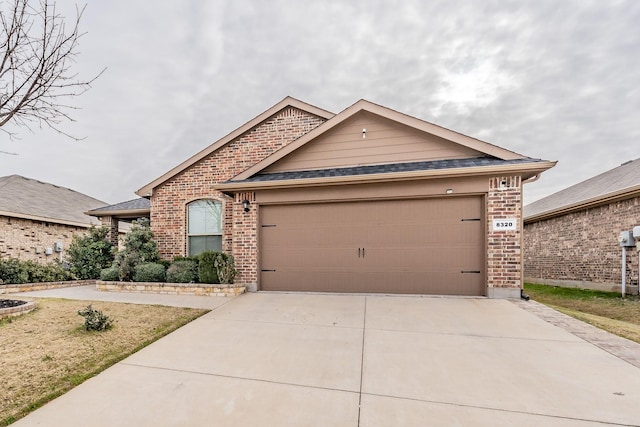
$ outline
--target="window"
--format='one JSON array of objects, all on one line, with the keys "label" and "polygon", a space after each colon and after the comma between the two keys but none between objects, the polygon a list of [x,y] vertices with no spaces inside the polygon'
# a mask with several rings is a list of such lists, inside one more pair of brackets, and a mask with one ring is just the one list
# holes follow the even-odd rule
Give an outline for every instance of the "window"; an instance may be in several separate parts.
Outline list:
[{"label": "window", "polygon": [[188,240],[188,255],[191,256],[197,255],[205,251],[222,251],[222,203],[214,200],[199,200],[191,203],[187,206],[188,226],[187,236]]}]

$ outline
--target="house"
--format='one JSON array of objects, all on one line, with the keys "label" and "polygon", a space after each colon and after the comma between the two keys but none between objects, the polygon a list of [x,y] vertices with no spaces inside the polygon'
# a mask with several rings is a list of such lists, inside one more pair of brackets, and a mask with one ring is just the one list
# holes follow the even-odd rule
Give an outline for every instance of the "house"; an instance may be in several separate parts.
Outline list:
[{"label": "house", "polygon": [[522,186],[556,163],[524,156],[361,99],[337,115],[293,98],[288,97],[138,190],[137,195],[150,199],[149,217],[163,259],[197,254],[205,250],[222,250],[234,256],[239,273],[235,281],[253,290],[481,295],[519,298],[522,282],[521,252]]},{"label": "house", "polygon": [[618,239],[620,232],[632,230],[634,226],[640,225],[640,159],[636,159],[527,205],[524,209],[524,247],[525,281],[532,283],[540,283],[614,291],[620,290],[622,278],[622,250],[626,251],[626,274],[627,292],[637,292],[638,278],[638,260],[635,248],[621,248]]},{"label": "house", "polygon": [[69,246],[74,235],[85,232],[90,226],[101,224],[98,220],[84,214],[85,210],[107,204],[99,200],[67,188],[16,175],[0,177],[0,259],[15,258],[25,260],[32,260],[45,263],[54,260],[62,260],[64,252]]}]

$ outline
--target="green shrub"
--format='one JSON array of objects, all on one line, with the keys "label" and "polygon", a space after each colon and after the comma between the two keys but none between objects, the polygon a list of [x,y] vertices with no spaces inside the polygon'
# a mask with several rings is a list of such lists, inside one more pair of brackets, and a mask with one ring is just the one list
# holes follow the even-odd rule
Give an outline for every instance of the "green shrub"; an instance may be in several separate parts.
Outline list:
[{"label": "green shrub", "polygon": [[0,283],[5,284],[17,284],[28,283],[29,279],[29,274],[27,270],[23,267],[22,262],[16,259],[9,259],[5,260],[0,260]]},{"label": "green shrub", "polygon": [[40,264],[34,261],[24,261],[23,264],[28,273],[29,277],[28,282],[30,283],[49,282],[71,280],[76,279],[75,275],[65,268],[58,262],[54,262],[47,264]]},{"label": "green shrub", "polygon": [[137,265],[148,263],[157,263],[160,259],[156,243],[149,224],[149,220],[145,218],[134,221],[130,230],[126,235],[124,241],[124,249],[116,254],[114,265],[118,267],[119,271],[119,279],[125,281],[133,280],[135,273],[135,269]]},{"label": "green shrub", "polygon": [[72,280],[76,278],[70,271],[65,269],[60,263],[54,262],[47,264],[40,264],[32,260],[23,261],[15,259],[10,259],[6,260],[0,260],[0,284],[16,284],[46,282]]},{"label": "green shrub", "polygon": [[91,304],[83,309],[78,311],[78,315],[83,316],[85,319],[84,326],[87,331],[93,330],[98,331],[102,331],[110,329],[113,325],[113,321],[109,317],[98,310],[94,310]]},{"label": "green shrub", "polygon": [[220,252],[206,251],[199,254],[198,273],[199,283],[204,283],[215,284],[220,283],[215,265],[215,261],[221,254],[225,255]]},{"label": "green shrub", "polygon": [[221,283],[226,284],[233,284],[234,279],[238,272],[235,268],[235,264],[234,257],[230,255],[221,254],[225,256],[218,256],[214,261],[214,266],[216,270],[217,275]]},{"label": "green shrub", "polygon": [[159,263],[144,263],[137,265],[134,269],[135,271],[133,279],[136,282],[164,282],[166,277],[165,266]]},{"label": "green shrub", "polygon": [[101,270],[112,265],[114,258],[113,245],[105,239],[109,231],[106,227],[97,228],[92,226],[86,235],[75,235],[66,255],[70,266],[70,270],[80,279],[95,279],[100,277]]},{"label": "green shrub", "polygon": [[194,282],[198,274],[198,268],[196,262],[188,259],[174,261],[167,270],[166,278],[167,282],[174,283],[190,283]]},{"label": "green shrub", "polygon": [[169,268],[169,267],[172,263],[171,261],[167,260],[160,260],[156,262],[164,266],[165,270]]},{"label": "green shrub", "polygon": [[100,276],[100,280],[107,281],[118,281],[119,279],[119,268],[115,266],[113,266],[101,270]]},{"label": "green shrub", "polygon": [[199,255],[198,272],[198,276],[200,283],[208,283],[217,284],[221,283],[228,284],[232,284],[237,273],[233,256],[227,254],[223,252],[206,251]]}]

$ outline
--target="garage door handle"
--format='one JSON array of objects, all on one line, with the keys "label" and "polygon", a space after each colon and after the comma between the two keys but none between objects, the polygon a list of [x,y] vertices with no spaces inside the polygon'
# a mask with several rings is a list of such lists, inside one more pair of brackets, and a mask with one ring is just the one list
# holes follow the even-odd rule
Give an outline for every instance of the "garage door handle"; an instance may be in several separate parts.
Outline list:
[{"label": "garage door handle", "polygon": [[364,258],[365,256],[365,248],[358,248],[358,257],[361,258],[361,257]]},{"label": "garage door handle", "polygon": [[474,273],[478,274],[482,272],[479,270],[462,270],[461,272],[462,274],[469,273]]}]

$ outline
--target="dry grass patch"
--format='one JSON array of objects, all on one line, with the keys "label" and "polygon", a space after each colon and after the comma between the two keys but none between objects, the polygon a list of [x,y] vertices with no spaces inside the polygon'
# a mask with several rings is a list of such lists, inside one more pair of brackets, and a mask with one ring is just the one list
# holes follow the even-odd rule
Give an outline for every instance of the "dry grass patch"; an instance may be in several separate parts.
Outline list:
[{"label": "dry grass patch", "polygon": [[[0,320],[0,382],[2,389],[0,396],[0,426],[9,424],[143,347],[207,312],[208,310],[147,305],[55,299],[38,299],[34,311],[16,318]],[[84,319],[76,312],[93,303],[93,308],[101,311],[114,320],[114,328],[101,332],[84,330]]]},{"label": "dry grass patch", "polygon": [[617,293],[541,285],[525,284],[525,291],[532,299],[607,331],[640,343],[640,296],[628,296],[623,298]]}]

